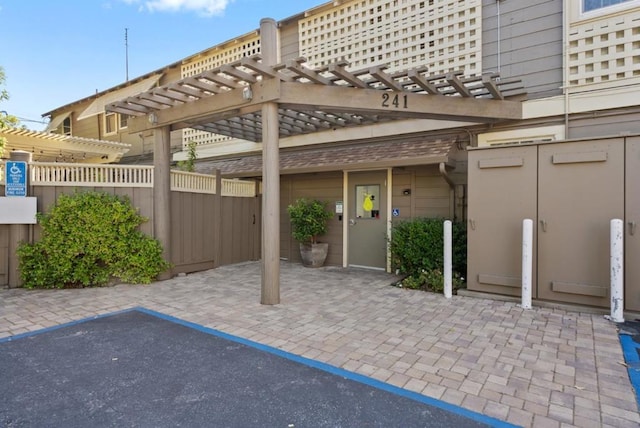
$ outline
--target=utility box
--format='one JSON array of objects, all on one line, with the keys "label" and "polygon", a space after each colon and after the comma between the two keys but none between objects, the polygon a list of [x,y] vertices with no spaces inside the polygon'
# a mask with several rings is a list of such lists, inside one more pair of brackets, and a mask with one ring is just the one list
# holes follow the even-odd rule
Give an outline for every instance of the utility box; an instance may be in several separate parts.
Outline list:
[{"label": "utility box", "polygon": [[610,304],[610,268],[609,264],[610,224],[611,219],[623,219],[625,223],[625,310],[640,311],[640,241],[637,225],[640,219],[640,178],[640,138],[636,137],[607,138],[469,149],[468,218],[468,270],[467,285],[469,290],[515,296],[521,296],[522,221],[530,218],[534,223],[532,295],[535,299],[607,308]]}]

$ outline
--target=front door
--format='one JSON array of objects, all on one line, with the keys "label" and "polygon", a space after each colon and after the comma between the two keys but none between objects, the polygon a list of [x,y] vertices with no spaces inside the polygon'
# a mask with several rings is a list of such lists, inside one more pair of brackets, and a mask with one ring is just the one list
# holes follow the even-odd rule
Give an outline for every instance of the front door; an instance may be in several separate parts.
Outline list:
[{"label": "front door", "polygon": [[349,266],[386,269],[387,242],[386,238],[387,228],[387,206],[386,171],[376,171],[374,172],[359,172],[349,173],[349,200],[347,205],[349,226],[348,260]]}]

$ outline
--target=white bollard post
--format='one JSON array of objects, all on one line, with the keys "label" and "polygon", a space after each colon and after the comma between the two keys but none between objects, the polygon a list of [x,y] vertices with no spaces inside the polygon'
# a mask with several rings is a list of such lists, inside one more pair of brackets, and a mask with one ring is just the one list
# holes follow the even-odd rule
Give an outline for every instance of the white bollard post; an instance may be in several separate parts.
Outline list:
[{"label": "white bollard post", "polygon": [[623,248],[624,224],[622,220],[618,219],[613,219],[610,223],[610,267],[611,293],[611,314],[607,319],[617,323],[624,323],[623,309],[624,311],[623,286],[624,269],[623,264],[624,252]]},{"label": "white bollard post", "polygon": [[530,219],[524,219],[523,222],[522,249],[522,280],[521,303],[521,307],[524,309],[531,309],[532,293],[532,282],[533,238],[533,221]]},{"label": "white bollard post", "polygon": [[444,296],[448,299],[452,298],[452,223],[449,219],[444,222],[444,273],[443,271],[444,279]]}]

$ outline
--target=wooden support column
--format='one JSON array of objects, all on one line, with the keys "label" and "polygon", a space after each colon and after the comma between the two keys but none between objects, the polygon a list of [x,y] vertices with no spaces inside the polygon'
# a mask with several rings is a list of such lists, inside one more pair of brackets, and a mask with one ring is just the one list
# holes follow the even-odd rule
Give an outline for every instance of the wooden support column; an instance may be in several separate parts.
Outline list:
[{"label": "wooden support column", "polygon": [[[163,256],[166,261],[172,262],[171,255],[171,230],[170,199],[171,195],[170,182],[170,128],[167,126],[153,130],[154,152],[154,181],[153,196],[154,220],[154,236],[161,244],[164,250]],[[171,278],[171,270],[169,269],[158,276],[158,279],[162,280]]]},{"label": "wooden support column", "polygon": [[[262,265],[261,304],[271,305],[280,304],[280,181],[279,158],[279,127],[278,104],[270,101],[262,106],[263,182],[262,242]],[[277,29],[275,20],[266,17],[260,21],[261,48],[263,64],[268,66],[277,64]]]}]

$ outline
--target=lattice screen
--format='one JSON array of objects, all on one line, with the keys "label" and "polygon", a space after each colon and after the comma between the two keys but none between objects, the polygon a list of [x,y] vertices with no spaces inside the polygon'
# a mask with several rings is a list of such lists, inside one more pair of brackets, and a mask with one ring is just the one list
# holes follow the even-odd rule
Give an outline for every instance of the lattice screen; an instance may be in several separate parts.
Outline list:
[{"label": "lattice screen", "polygon": [[[353,0],[326,10],[320,10],[298,21],[299,41],[299,55],[308,59],[307,66],[317,68],[344,58],[351,63],[350,70],[384,64],[389,65],[392,72],[426,65],[433,74],[462,70],[466,76],[478,75],[482,72],[481,33],[481,0]],[[183,65],[182,71],[183,78],[259,52],[259,36],[227,48],[223,46],[210,55]],[[183,147],[192,141],[199,145],[227,141],[231,138],[188,129],[183,131]]]},{"label": "lattice screen", "polygon": [[435,74],[462,69],[467,76],[481,74],[481,1],[475,0],[355,0],[310,16],[299,21],[300,54],[308,59],[311,66],[319,67],[344,58],[351,63],[351,69],[363,68],[380,64],[388,64],[391,72],[426,65]]},{"label": "lattice screen", "polygon": [[[232,43],[228,46],[222,45],[218,48],[214,50],[208,55],[195,59],[188,63],[182,65],[181,72],[181,78],[185,78],[222,65],[236,61],[244,57],[249,57],[260,53],[260,37],[257,35],[245,39],[240,43]],[[195,142],[197,146],[206,145],[231,140],[230,137],[192,129],[184,129],[182,139],[184,151],[190,142]]]},{"label": "lattice screen", "polygon": [[581,23],[572,24],[569,37],[569,75],[568,79],[571,86],[603,82],[636,76],[640,76],[640,9],[635,11],[629,11],[624,14],[606,16]]}]

